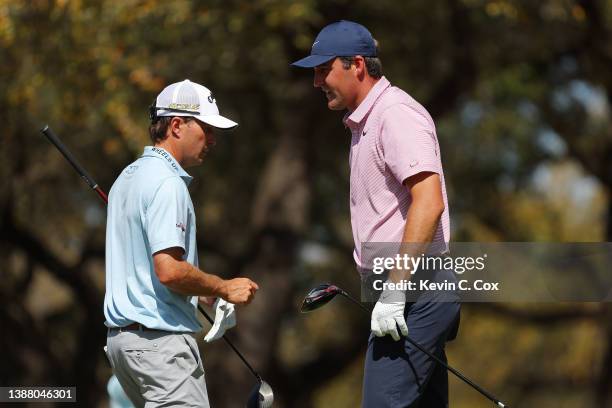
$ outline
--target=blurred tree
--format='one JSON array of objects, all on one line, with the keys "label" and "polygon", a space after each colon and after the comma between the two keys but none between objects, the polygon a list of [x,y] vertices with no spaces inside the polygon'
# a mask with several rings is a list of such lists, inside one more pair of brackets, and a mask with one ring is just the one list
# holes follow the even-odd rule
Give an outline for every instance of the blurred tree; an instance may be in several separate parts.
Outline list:
[{"label": "blurred tree", "polygon": [[[198,214],[201,263],[206,270],[228,277],[246,273],[263,287],[253,305],[239,311],[239,326],[229,334],[273,386],[281,406],[326,406],[325,386],[340,374],[357,381],[368,325],[352,308],[323,310],[313,318],[298,318],[295,311],[301,295],[316,280],[332,280],[353,291],[358,290],[351,258],[351,240],[348,219],[348,140],[339,114],[327,111],[322,97],[311,88],[312,73],[290,68],[289,63],[306,54],[318,30],[329,22],[343,18],[363,22],[379,40],[386,76],[425,104],[437,121],[450,197],[454,236],[458,240],[612,240],[612,139],[610,122],[612,1],[574,0],[514,1],[495,0],[393,1],[239,0],[206,2],[145,0],[103,1],[0,0],[0,106],[4,121],[0,158],[0,201],[3,261],[0,308],[1,346],[10,351],[0,369],[2,384],[75,384],[82,406],[93,406],[102,399],[109,370],[101,349],[105,339],[102,312],[105,208],[35,130],[48,121],[107,191],[124,166],[139,155],[147,140],[147,107],[164,85],[187,77],[213,88],[222,111],[240,123],[237,131],[222,135],[207,163],[196,171],[192,191]],[[596,371],[583,373],[584,392],[578,397],[597,406],[612,405],[612,327],[608,305],[536,310],[504,306],[484,305],[465,308],[473,319],[461,330],[478,333],[490,329],[509,338],[531,338],[529,327],[554,322],[569,331],[576,323],[598,325],[601,341],[579,355],[602,360]],[[212,402],[221,407],[240,406],[252,384],[251,376],[222,344],[202,346]],[[494,376],[496,389],[509,389],[527,405],[539,398],[563,398],[551,391],[572,379],[568,370],[557,377],[506,361],[507,370]],[[542,333],[519,349],[526,357],[517,361],[538,361],[538,342],[562,343],[563,335]],[[468,366],[475,351],[459,338],[452,357]],[[491,354],[514,346],[499,337],[479,337],[491,342]],[[338,399],[353,407],[357,392],[344,387]],[[487,318],[487,312],[508,317],[505,325]],[[579,186],[583,193],[573,202],[568,199]],[[564,177],[562,168],[576,169]],[[520,383],[523,375],[534,383]]]}]

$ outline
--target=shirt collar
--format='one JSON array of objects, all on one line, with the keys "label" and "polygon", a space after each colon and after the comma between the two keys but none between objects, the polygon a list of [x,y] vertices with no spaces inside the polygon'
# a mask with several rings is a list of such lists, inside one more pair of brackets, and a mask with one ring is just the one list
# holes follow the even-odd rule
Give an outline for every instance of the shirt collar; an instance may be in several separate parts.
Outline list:
[{"label": "shirt collar", "polygon": [[162,159],[166,165],[179,175],[187,185],[192,181],[193,177],[188,174],[180,165],[171,154],[164,149],[160,147],[152,146],[146,146],[143,153],[142,157],[153,157]]},{"label": "shirt collar", "polygon": [[347,112],[343,120],[346,127],[354,127],[362,122],[367,116],[378,99],[387,88],[391,86],[390,82],[383,75],[370,90],[364,99],[354,111]]}]

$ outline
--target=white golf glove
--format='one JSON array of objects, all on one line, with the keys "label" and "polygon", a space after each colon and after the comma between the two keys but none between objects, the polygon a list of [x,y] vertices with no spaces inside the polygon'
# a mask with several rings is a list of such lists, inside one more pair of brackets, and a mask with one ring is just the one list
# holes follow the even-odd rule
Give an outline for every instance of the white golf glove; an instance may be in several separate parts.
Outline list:
[{"label": "white golf glove", "polygon": [[218,298],[213,305],[213,309],[215,310],[215,315],[214,324],[205,336],[204,341],[208,343],[220,338],[224,335],[225,331],[235,326],[236,324],[235,309],[234,304],[228,302],[220,298]]},{"label": "white golf glove", "polygon": [[371,320],[371,331],[378,337],[383,337],[388,334],[396,341],[400,340],[400,336],[397,329],[398,325],[402,335],[408,336],[408,328],[404,317],[404,313],[406,298],[404,291],[394,290],[384,290],[381,295],[373,310]]}]

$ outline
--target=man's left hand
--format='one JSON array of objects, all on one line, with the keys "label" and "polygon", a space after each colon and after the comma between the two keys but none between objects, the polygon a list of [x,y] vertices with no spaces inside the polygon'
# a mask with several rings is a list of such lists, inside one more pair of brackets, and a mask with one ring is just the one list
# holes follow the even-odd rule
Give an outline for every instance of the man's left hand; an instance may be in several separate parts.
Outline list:
[{"label": "man's left hand", "polygon": [[400,338],[397,328],[398,326],[403,337],[408,335],[408,328],[404,316],[405,302],[406,298],[403,291],[383,291],[373,310],[371,320],[371,331],[378,337],[382,337],[388,334],[397,342]]}]

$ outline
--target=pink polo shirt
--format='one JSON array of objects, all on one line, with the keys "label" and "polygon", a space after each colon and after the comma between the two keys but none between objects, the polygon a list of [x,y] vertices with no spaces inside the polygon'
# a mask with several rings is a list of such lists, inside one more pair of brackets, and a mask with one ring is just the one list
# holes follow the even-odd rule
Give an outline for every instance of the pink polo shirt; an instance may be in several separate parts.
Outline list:
[{"label": "pink polo shirt", "polygon": [[411,203],[411,196],[407,187],[401,183],[410,177],[423,171],[439,173],[445,208],[428,253],[435,254],[447,253],[450,236],[450,227],[447,197],[439,147],[434,122],[426,109],[404,91],[392,85],[384,76],[375,85],[357,108],[345,116],[344,123],[351,131],[352,136],[349,160],[350,164],[350,205],[352,229],[355,244],[354,259],[359,267],[370,268],[369,262],[362,258],[362,244],[370,242],[400,243],[402,239],[408,209]]}]

